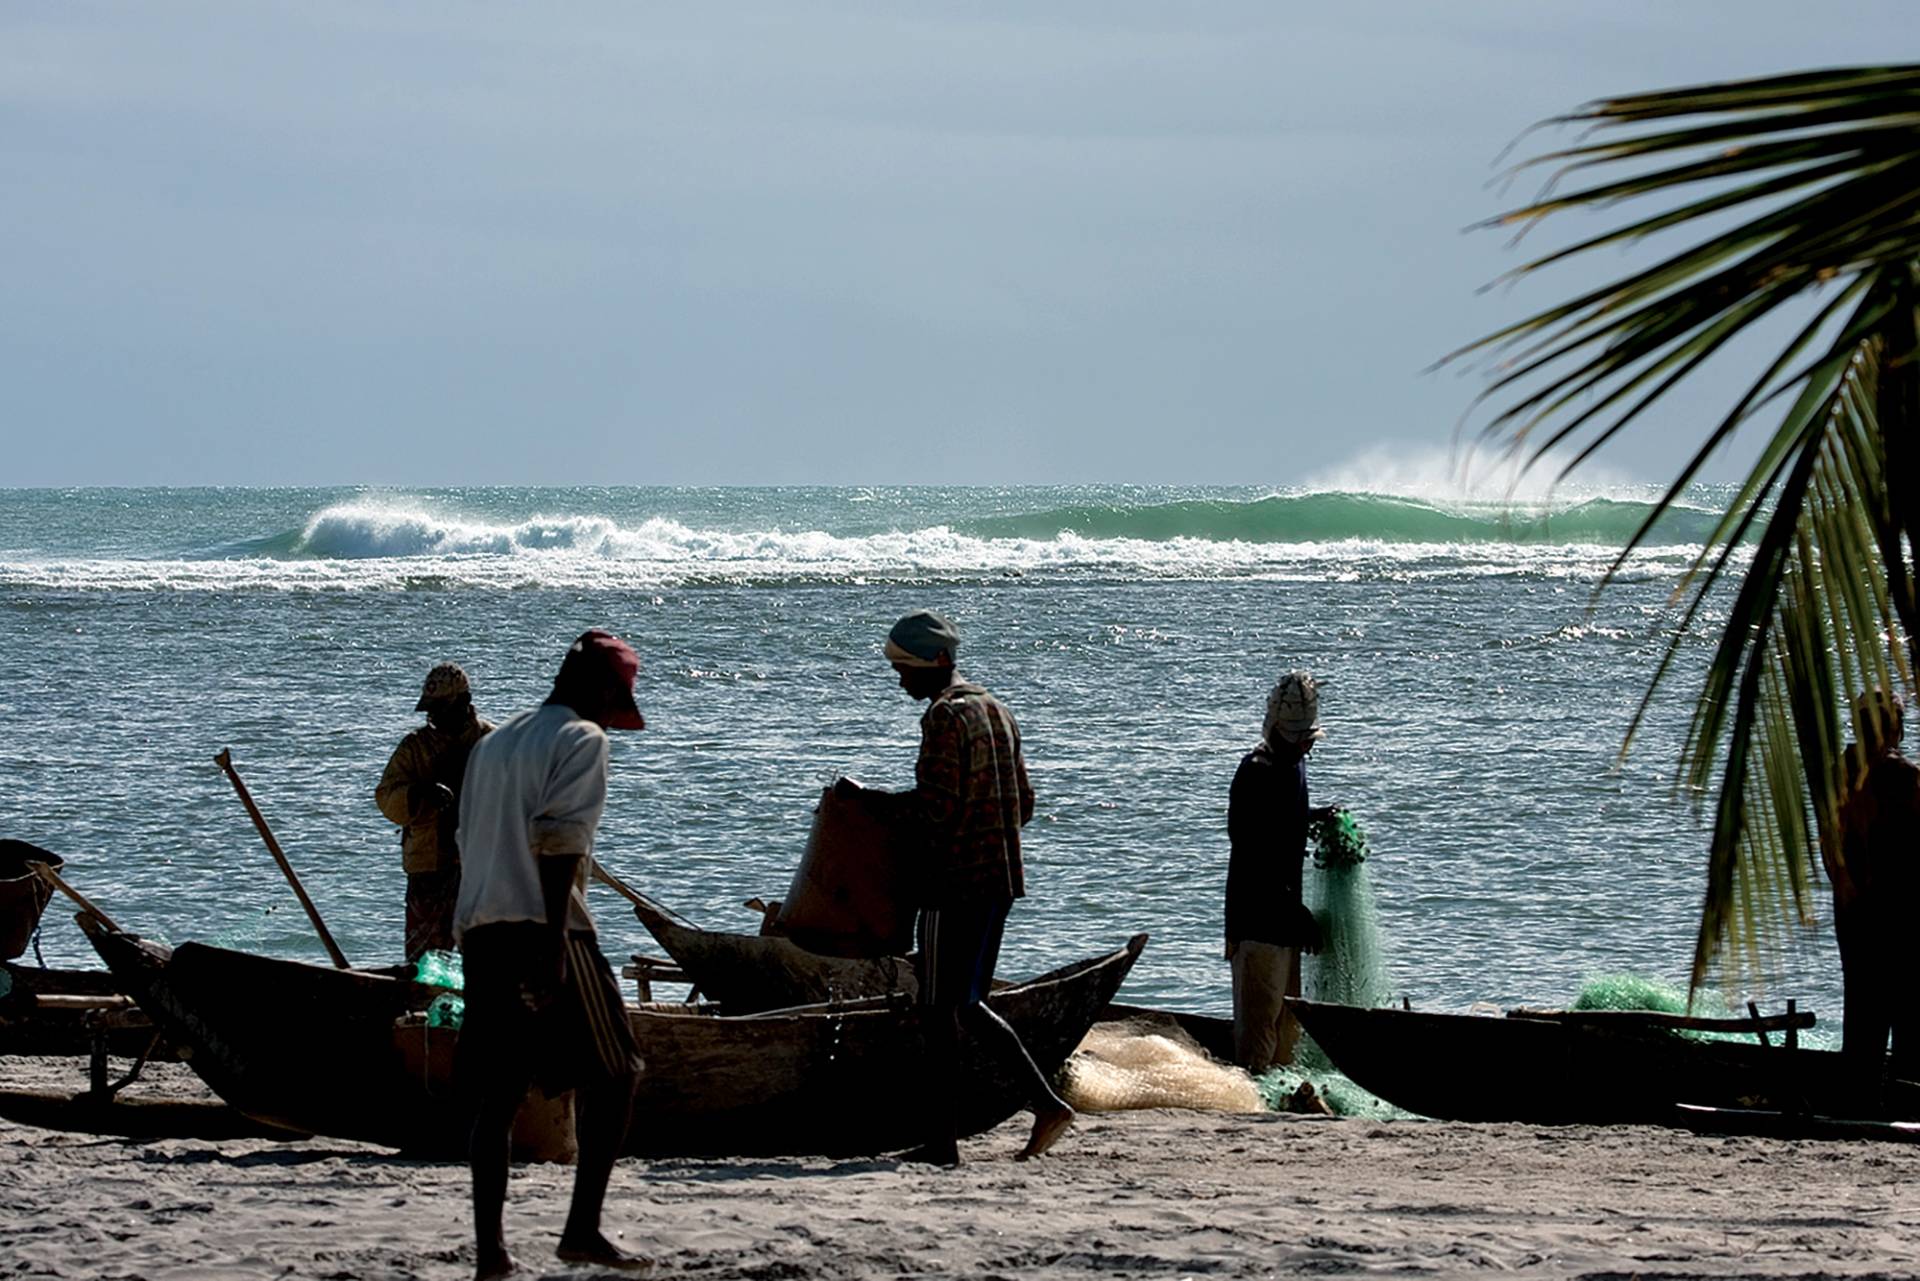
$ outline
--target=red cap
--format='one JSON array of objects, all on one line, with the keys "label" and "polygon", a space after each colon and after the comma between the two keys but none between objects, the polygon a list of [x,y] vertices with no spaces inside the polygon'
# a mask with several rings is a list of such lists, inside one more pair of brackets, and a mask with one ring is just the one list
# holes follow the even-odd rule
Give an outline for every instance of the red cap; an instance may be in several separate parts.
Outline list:
[{"label": "red cap", "polygon": [[638,655],[624,640],[604,630],[592,629],[582,634],[571,646],[564,660],[556,686],[567,686],[572,684],[604,695],[609,709],[606,725],[609,729],[643,730],[645,722],[634,701],[633,688],[640,666]]}]

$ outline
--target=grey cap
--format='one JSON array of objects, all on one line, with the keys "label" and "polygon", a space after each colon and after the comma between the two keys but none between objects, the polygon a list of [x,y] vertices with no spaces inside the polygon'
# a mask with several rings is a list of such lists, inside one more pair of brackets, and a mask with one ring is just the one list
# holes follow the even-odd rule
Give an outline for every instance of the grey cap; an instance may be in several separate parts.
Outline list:
[{"label": "grey cap", "polygon": [[911,665],[937,665],[940,655],[944,654],[951,660],[957,653],[959,634],[954,625],[942,615],[929,610],[920,610],[905,616],[896,622],[890,632],[885,649],[889,661]]}]

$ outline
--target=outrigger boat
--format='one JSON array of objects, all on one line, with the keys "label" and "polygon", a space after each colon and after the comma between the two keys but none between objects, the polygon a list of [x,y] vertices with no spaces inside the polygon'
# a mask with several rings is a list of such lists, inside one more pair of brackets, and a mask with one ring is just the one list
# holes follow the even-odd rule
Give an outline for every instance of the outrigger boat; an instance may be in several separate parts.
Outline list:
[{"label": "outrigger boat", "polygon": [[1878,1107],[1856,1098],[1858,1089],[1837,1051],[1700,1039],[1683,1031],[1792,1030],[1812,1024],[1811,1014],[1756,1020],[1711,1020],[1637,1012],[1514,1011],[1502,1017],[1358,1007],[1290,998],[1288,1004],[1336,1068],[1361,1087],[1408,1112],[1439,1119],[1479,1122],[1512,1121],[1539,1124],[1684,1124],[1680,1106],[1836,1115],[1882,1113],[1908,1119],[1920,1117],[1920,1082],[1891,1081]]},{"label": "outrigger boat", "polygon": [[56,870],[64,865],[61,856],[21,840],[0,839],[0,1055],[71,1056],[168,1057],[167,1046],[156,1043],[153,1027],[105,970],[66,969],[15,963],[32,946],[37,949],[37,933],[52,891],[47,879],[32,869],[37,865]]},{"label": "outrigger boat", "polygon": [[[456,1031],[428,1026],[418,1012],[434,990],[401,977],[278,959],[190,942],[170,949],[85,918],[82,926],[109,967],[217,1095],[248,1116],[277,1127],[370,1142],[428,1156],[463,1153],[469,1113],[451,1080]],[[873,1154],[911,1147],[920,1140],[922,1063],[916,1013],[908,1001],[886,997],[735,1016],[685,1004],[628,1007],[646,1069],[639,1084],[626,1150],[635,1155]],[[1038,1067],[1050,1074],[1064,1062],[1117,991],[1147,941],[1142,933],[1121,949],[997,991],[989,1003],[1018,1032]],[[1025,1105],[1020,1085],[988,1058],[964,1051],[959,1117],[963,1135],[990,1130]]]}]

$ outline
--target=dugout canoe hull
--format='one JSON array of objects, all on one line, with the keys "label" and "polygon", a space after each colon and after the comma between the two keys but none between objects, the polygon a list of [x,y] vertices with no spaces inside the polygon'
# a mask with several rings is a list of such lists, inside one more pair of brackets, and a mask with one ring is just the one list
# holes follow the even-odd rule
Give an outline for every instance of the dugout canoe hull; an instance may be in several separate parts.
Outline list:
[{"label": "dugout canoe hull", "polygon": [[704,998],[715,1002],[730,1014],[749,1014],[804,1005],[901,995],[910,998],[918,992],[913,962],[909,957],[845,958],[817,954],[782,936],[708,931],[684,924],[650,903],[634,903],[635,914]]},{"label": "dugout canoe hull", "polygon": [[[1336,1068],[1364,1089],[1409,1112],[1442,1120],[1547,1124],[1676,1124],[1679,1105],[1869,1116],[1878,1109],[1856,1096],[1838,1052],[1686,1038],[1672,1033],[1538,1018],[1497,1017],[1358,1007],[1289,999],[1303,1026]],[[1920,1116],[1920,1083],[1891,1082],[1885,1105],[1901,1118]]]},{"label": "dugout canoe hull", "polygon": [[[406,980],[187,943],[172,949],[96,926],[88,932],[102,956],[215,1093],[238,1110],[269,1124],[431,1155],[462,1155],[468,1115],[450,1072],[458,1032],[394,1023],[419,1005],[423,989]],[[634,1155],[868,1155],[915,1146],[922,1138],[922,1065],[917,1011],[903,1001],[883,1000],[730,1017],[683,1006],[629,1007],[629,1018],[647,1068],[639,1084],[625,1150]],[[1065,1061],[1125,979],[1147,938],[1138,934],[1121,949],[997,991],[991,1005],[1019,1032],[1037,1066],[1051,1074]],[[968,1046],[963,1051],[959,1118],[965,1135],[989,1130],[1027,1105],[1023,1089],[1003,1068]]]}]

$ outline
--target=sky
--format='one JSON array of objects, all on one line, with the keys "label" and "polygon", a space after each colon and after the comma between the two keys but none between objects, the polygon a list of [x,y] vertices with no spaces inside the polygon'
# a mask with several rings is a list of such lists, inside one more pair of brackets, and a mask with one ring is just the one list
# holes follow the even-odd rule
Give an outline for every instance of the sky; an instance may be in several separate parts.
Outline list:
[{"label": "sky", "polygon": [[[0,486],[187,485],[1305,483],[1444,456],[1478,384],[1473,375],[1424,372],[1438,357],[1580,284],[1580,270],[1487,295],[1475,290],[1520,260],[1501,233],[1465,230],[1535,190],[1493,184],[1501,154],[1529,125],[1608,93],[1914,56],[1910,5],[1776,2],[1130,3],[420,3],[8,0],[0,25]],[[1736,384],[1714,369],[1601,460],[1609,476],[1657,479]]]}]

